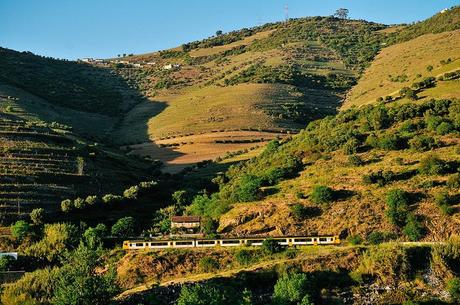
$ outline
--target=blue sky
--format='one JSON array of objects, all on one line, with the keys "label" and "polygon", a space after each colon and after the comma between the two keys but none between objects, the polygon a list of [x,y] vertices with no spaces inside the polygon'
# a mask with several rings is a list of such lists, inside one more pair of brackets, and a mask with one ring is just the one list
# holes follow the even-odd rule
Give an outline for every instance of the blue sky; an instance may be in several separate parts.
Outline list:
[{"label": "blue sky", "polygon": [[204,38],[214,34],[216,30],[228,31],[284,19],[284,4],[288,4],[290,17],[318,16],[331,15],[337,8],[344,7],[350,9],[350,18],[363,19],[389,24],[400,23],[408,23],[424,19],[445,8],[460,4],[460,0],[268,0],[113,0],[0,0],[0,46],[22,51],[27,50],[37,54],[61,58],[74,59],[84,57],[108,58],[123,53],[133,53],[137,54],[174,47],[186,42]]}]

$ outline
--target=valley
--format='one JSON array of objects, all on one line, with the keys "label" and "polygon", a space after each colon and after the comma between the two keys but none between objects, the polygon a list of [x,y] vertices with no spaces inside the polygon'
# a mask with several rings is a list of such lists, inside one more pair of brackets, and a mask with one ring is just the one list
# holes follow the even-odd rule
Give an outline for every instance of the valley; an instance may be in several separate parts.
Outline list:
[{"label": "valley", "polygon": [[0,47],[0,305],[140,305],[261,305],[380,304],[397,305],[458,304],[460,300],[460,34],[460,6],[455,6],[416,23],[389,25],[347,17],[347,9],[338,9],[334,15],[294,18],[216,34],[201,40],[187,42],[169,49],[142,54],[122,54],[112,58],[58,59]]}]

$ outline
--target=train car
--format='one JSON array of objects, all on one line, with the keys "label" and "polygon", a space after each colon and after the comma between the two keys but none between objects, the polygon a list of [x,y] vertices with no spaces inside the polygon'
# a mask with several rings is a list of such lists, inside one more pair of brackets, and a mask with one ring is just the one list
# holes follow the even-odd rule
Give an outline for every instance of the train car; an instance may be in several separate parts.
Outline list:
[{"label": "train car", "polygon": [[[220,247],[254,246],[262,246],[263,242],[268,238],[260,237],[248,237],[244,238],[212,239],[195,239],[173,240],[151,240],[147,241],[137,240],[129,240],[123,242],[123,249],[128,250],[155,249],[180,248],[197,248]],[[340,240],[338,236],[290,236],[286,237],[273,237],[281,246],[296,247],[300,246],[329,245],[335,245],[340,244]]]}]

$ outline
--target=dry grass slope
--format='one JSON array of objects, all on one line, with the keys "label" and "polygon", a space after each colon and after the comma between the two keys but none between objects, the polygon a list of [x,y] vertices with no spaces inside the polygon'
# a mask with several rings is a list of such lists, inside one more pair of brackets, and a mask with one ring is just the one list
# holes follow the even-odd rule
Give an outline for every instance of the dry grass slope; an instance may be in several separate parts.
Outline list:
[{"label": "dry grass slope", "polygon": [[[460,30],[436,34],[428,34],[403,43],[394,45],[386,48],[380,52],[361,78],[358,83],[349,93],[342,107],[344,109],[354,106],[359,106],[367,104],[375,103],[377,98],[396,94],[402,87],[409,87],[413,83],[429,76],[438,76],[447,72],[460,69],[460,55],[458,51],[460,48]],[[450,86],[443,85],[423,92],[426,98],[433,98],[460,97],[460,87],[458,82],[451,82]],[[450,59],[453,61],[449,64],[442,64],[439,62]],[[400,76],[400,81],[392,81],[391,79]],[[427,66],[433,66],[432,72],[427,70]]]}]

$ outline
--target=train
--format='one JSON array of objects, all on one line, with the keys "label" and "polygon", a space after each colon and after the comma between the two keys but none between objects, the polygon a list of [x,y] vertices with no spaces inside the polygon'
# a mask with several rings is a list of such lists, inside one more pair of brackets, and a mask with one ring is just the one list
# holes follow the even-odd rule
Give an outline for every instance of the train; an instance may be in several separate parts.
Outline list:
[{"label": "train", "polygon": [[261,246],[265,240],[269,238],[275,240],[282,246],[294,247],[301,246],[328,245],[336,245],[340,244],[340,240],[338,236],[288,236],[286,237],[256,237],[234,238],[212,239],[179,239],[175,240],[171,239],[159,240],[127,240],[123,242],[123,249],[128,250],[157,249],[180,248],[196,248],[219,247],[257,246]]}]

